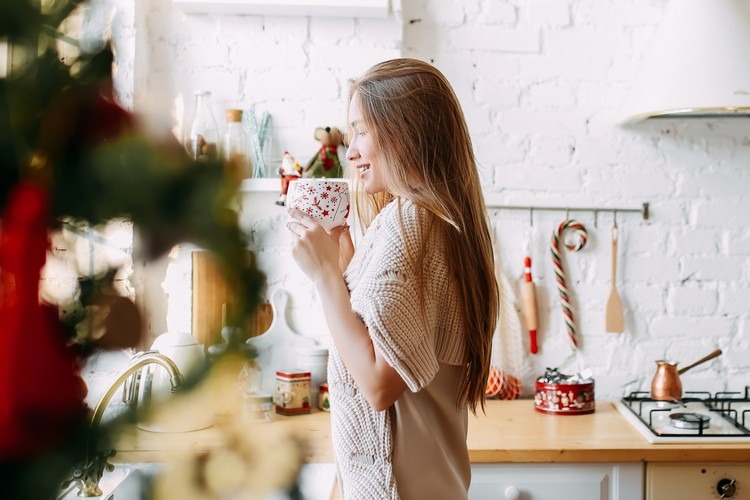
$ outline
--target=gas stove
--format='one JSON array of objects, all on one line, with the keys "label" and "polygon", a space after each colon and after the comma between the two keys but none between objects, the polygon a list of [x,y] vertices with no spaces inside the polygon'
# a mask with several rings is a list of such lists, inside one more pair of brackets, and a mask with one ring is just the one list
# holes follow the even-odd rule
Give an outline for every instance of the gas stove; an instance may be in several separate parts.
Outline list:
[{"label": "gas stove", "polygon": [[634,392],[614,404],[629,423],[634,426],[649,443],[660,444],[697,443],[750,443],[750,387],[746,387],[744,393],[736,392],[718,392],[714,394],[706,392],[685,392],[681,402],[658,401],[651,398],[649,392]]}]

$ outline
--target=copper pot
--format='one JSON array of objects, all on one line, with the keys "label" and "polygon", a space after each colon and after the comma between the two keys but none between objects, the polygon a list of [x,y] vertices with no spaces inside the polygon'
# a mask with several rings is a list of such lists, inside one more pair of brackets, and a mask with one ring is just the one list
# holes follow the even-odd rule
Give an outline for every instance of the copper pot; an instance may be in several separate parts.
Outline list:
[{"label": "copper pot", "polygon": [[660,401],[670,401],[679,402],[682,398],[682,386],[679,375],[696,366],[712,359],[722,354],[722,350],[718,349],[695,362],[681,369],[677,369],[677,362],[672,362],[664,360],[656,360],[657,368],[651,386],[651,395],[652,399]]}]

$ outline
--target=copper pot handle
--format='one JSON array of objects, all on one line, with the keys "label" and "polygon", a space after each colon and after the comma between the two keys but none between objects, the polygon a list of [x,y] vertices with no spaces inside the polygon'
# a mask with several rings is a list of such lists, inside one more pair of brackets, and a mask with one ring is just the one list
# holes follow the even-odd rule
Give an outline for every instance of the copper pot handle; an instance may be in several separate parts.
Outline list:
[{"label": "copper pot handle", "polygon": [[722,354],[722,349],[716,349],[716,350],[695,362],[689,365],[678,370],[676,373],[681,374],[694,367],[705,362],[717,357]]}]

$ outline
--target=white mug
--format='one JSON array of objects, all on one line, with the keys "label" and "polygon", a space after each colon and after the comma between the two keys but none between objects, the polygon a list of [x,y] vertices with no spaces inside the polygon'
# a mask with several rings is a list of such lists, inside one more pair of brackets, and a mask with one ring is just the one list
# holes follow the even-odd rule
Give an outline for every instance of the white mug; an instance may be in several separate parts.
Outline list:
[{"label": "white mug", "polygon": [[349,183],[346,179],[300,178],[290,182],[287,194],[287,206],[297,209],[316,220],[328,231],[345,223],[350,211],[350,204]]}]

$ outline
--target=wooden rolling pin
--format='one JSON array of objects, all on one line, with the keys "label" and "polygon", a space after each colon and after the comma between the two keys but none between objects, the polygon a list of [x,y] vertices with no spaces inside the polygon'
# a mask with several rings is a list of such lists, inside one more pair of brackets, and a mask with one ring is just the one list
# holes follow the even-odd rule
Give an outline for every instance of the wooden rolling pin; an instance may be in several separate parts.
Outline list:
[{"label": "wooden rolling pin", "polygon": [[530,352],[535,355],[538,351],[537,336],[538,318],[536,296],[535,285],[532,280],[531,271],[531,257],[525,257],[524,264],[524,280],[521,284],[522,312],[526,329],[529,331],[530,343]]}]

